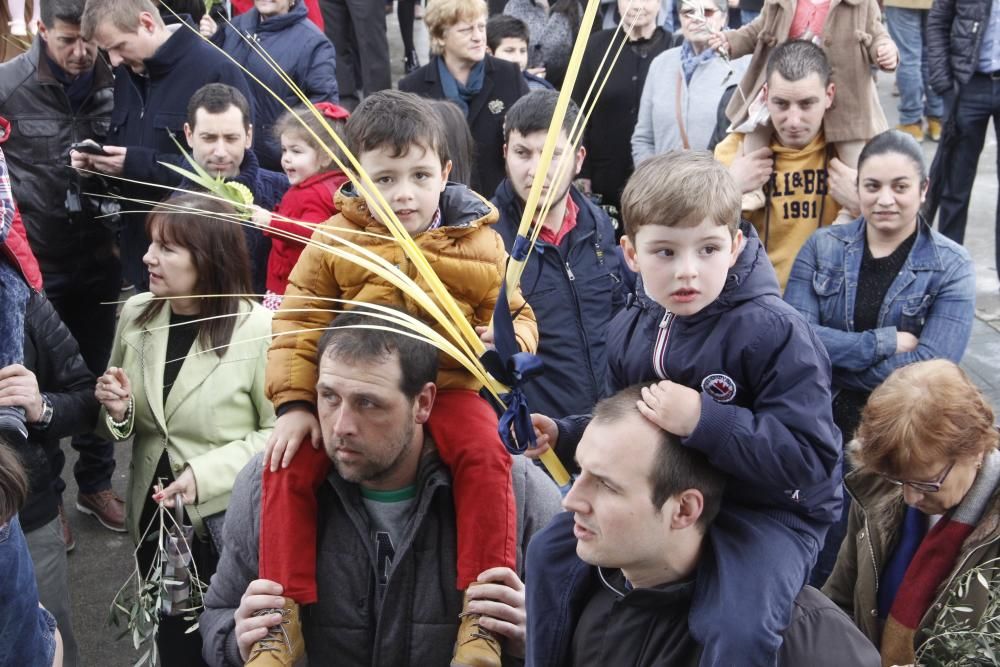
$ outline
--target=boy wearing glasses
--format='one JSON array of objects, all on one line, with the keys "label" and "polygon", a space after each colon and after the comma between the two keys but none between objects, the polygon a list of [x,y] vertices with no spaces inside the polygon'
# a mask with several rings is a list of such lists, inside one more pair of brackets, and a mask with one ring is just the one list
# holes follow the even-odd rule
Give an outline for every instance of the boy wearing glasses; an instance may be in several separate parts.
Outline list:
[{"label": "boy wearing glasses", "polygon": [[[627,236],[621,241],[627,264],[641,274],[643,290],[634,306],[621,312],[609,327],[609,390],[613,392],[639,382],[655,382],[643,390],[638,409],[649,420],[680,439],[681,444],[702,452],[712,465],[728,475],[726,496],[699,560],[688,624],[691,635],[702,647],[699,665],[774,666],[794,599],[805,584],[829,525],[839,516],[842,502],[840,434],[831,417],[831,366],[823,346],[801,315],[782,301],[774,272],[753,227],[740,221],[740,192],[728,171],[706,153],[674,152],[652,158],[639,167],[622,193],[622,210]],[[540,621],[529,626],[528,657],[553,654],[551,637],[560,635],[558,627],[546,627],[546,619],[576,618],[572,605],[584,595],[586,566],[575,556],[576,542],[588,535],[567,513],[535,538],[528,552],[527,569],[551,576],[534,576],[528,590],[528,612]],[[558,422],[538,416],[539,445],[553,445],[562,459],[571,459],[588,416]]]}]

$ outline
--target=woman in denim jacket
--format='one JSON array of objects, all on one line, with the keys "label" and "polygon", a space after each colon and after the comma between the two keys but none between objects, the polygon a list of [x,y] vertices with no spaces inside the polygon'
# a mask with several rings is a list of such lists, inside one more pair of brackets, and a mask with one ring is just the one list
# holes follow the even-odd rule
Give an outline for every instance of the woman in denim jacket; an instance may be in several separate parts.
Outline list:
[{"label": "woman in denim jacket", "polygon": [[[833,364],[834,418],[846,442],[852,439],[868,396],[895,369],[914,362],[941,357],[959,363],[971,335],[975,301],[974,267],[967,250],[931,229],[918,215],[928,184],[922,151],[915,140],[895,130],[876,135],[864,148],[859,159],[858,192],[863,216],[849,224],[819,229],[798,253],[783,297],[807,318],[824,344]],[[830,572],[844,534],[844,525],[832,527],[811,579],[819,587]]]},{"label": "woman in denim jacket", "polygon": [[19,524],[17,513],[27,496],[28,481],[15,453],[4,440],[0,440],[0,573],[0,667],[37,667],[60,666],[62,662],[61,642],[54,619],[39,603],[33,567],[26,541]]}]

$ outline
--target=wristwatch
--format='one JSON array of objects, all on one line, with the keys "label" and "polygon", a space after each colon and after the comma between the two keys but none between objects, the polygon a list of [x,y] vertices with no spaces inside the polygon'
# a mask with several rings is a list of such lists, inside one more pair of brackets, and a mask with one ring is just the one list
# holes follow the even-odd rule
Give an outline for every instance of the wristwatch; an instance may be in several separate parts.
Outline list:
[{"label": "wristwatch", "polygon": [[35,428],[42,430],[46,429],[50,425],[53,415],[53,407],[51,401],[45,393],[41,394],[42,404],[42,413],[40,419],[32,425]]}]

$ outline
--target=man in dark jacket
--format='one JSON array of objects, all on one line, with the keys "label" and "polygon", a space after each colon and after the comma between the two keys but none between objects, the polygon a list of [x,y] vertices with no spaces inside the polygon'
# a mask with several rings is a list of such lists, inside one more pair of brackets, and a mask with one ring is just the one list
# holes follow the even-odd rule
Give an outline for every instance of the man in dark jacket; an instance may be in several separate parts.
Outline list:
[{"label": "man in dark jacket", "polygon": [[[574,161],[557,184],[547,186],[557,191],[521,280],[522,293],[534,311],[539,330],[538,356],[545,362],[544,374],[523,386],[532,410],[556,418],[587,412],[604,393],[607,361],[605,340],[608,324],[624,303],[622,272],[627,271],[618,255],[614,231],[608,216],[571,185],[586,154],[585,148],[570,146],[568,134],[580,110],[570,101],[555,154],[573,155]],[[558,96],[556,91],[535,91],[520,99],[507,113],[504,153],[508,178],[501,183],[493,199],[501,218],[494,228],[502,237],[508,253],[514,248],[525,202],[529,195]],[[558,166],[555,158],[548,173],[555,174]]]},{"label": "man in dark jacket", "polygon": [[[565,509],[540,535],[541,541],[528,546],[527,575],[529,582],[565,576],[566,567],[583,569],[586,582],[567,607],[561,600],[528,597],[529,664],[538,667],[571,665],[698,666],[703,652],[687,626],[695,580],[701,575],[700,563],[713,558],[713,542],[706,532],[721,507],[725,477],[698,452],[682,445],[679,439],[656,427],[642,415],[636,405],[642,399],[641,386],[630,387],[599,403],[576,453],[582,471],[563,502]],[[838,607],[813,588],[805,587],[796,598],[777,661],[780,666],[832,667],[843,665],[876,667],[882,663],[877,650]],[[565,564],[539,546],[550,532],[574,533],[577,553],[584,564]],[[723,583],[741,589],[745,582],[733,580]],[[538,627],[556,628],[555,632],[538,633]]]},{"label": "man in dark jacket", "polygon": [[56,618],[64,643],[64,665],[77,665],[77,647],[71,623],[65,543],[59,517],[60,493],[59,476],[65,459],[58,443],[60,439],[92,430],[97,418],[99,406],[94,395],[95,376],[88,368],[72,335],[44,294],[32,292],[25,315],[24,365],[12,365],[0,370],[0,405],[15,405],[25,410],[29,429],[28,445],[18,452],[29,474],[30,495],[19,517],[32,555],[40,601]]},{"label": "man in dark jacket", "polygon": [[[284,173],[271,171],[260,167],[255,151],[251,147],[253,140],[249,101],[237,88],[221,83],[210,83],[197,90],[188,103],[184,134],[193,160],[213,176],[242,184],[250,190],[256,205],[270,211],[276,207],[289,187],[289,181]],[[266,272],[271,240],[258,229],[247,225],[244,230],[251,262],[253,292],[262,296],[266,289]],[[186,181],[179,184],[182,190],[199,189],[196,185]]]},{"label": "man in dark jacket", "polygon": [[[931,7],[926,26],[926,41],[930,85],[945,101],[945,126],[939,151],[944,159],[935,159],[931,177],[939,211],[938,225],[941,233],[958,243],[963,243],[971,194],[979,161],[990,119],[1000,124],[1000,99],[995,92],[1000,73],[1000,11],[993,0],[936,0]],[[995,228],[997,269],[1000,273],[1000,202],[997,203]]]},{"label": "man in dark jacket", "polygon": [[[402,326],[355,312],[339,316],[319,344],[318,411],[325,450],[334,465],[317,493],[319,530],[315,553],[301,556],[317,560],[318,603],[305,609],[300,635],[291,631],[295,622],[279,585],[262,577],[258,565],[261,500],[261,461],[255,458],[238,476],[226,517],[224,544],[219,565],[208,592],[199,625],[204,641],[204,659],[211,665],[241,665],[249,659],[255,665],[293,664],[291,659],[279,663],[268,651],[286,643],[308,652],[314,664],[335,660],[338,664],[380,667],[419,667],[450,664],[463,608],[463,592],[455,587],[457,552],[455,514],[450,475],[437,456],[424,427],[436,397],[437,350],[429,344],[410,338]],[[507,568],[491,568],[467,591],[469,613],[461,623],[477,637],[492,633],[507,638],[503,656],[523,655],[523,587],[519,574]],[[517,509],[517,560],[520,565],[527,541],[558,511],[558,489],[535,467],[518,456],[511,472]],[[499,646],[493,637],[488,641],[495,651],[482,656],[476,665],[499,664]],[[395,331],[372,331],[373,323]]]},{"label": "man in dark jacket", "polygon": [[[220,82],[235,86],[250,100],[249,87],[240,69],[209,44],[186,21],[165,25],[152,0],[88,0],[82,19],[82,34],[106,50],[115,70],[114,104],[105,155],[94,155],[73,151],[71,157],[73,167],[94,170],[147,184],[122,183],[122,194],[128,198],[156,201],[164,198],[165,190],[152,185],[176,186],[180,179],[174,172],[162,166],[161,160],[180,164],[183,159],[175,142],[181,139],[188,100],[205,83]],[[124,276],[141,289],[145,289],[149,278],[141,259],[150,243],[144,231],[145,214],[151,205],[125,202],[120,242]]]},{"label": "man in dark jacket", "polygon": [[[119,294],[121,267],[113,252],[113,236],[107,221],[96,218],[102,213],[102,199],[82,193],[100,193],[106,189],[102,178],[82,177],[67,165],[72,143],[87,139],[105,143],[113,101],[111,68],[97,54],[97,45],[83,39],[79,29],[84,0],[49,0],[42,5],[40,30],[29,51],[0,66],[0,115],[7,119],[3,148],[10,170],[12,188],[26,227],[30,244],[43,273],[46,294],[62,320],[74,336],[91,371],[98,374],[106,368],[115,328],[115,302]],[[124,531],[124,503],[111,491],[111,478],[115,468],[113,444],[88,433],[72,439],[80,455],[74,471],[80,492],[76,503],[110,529]]]}]

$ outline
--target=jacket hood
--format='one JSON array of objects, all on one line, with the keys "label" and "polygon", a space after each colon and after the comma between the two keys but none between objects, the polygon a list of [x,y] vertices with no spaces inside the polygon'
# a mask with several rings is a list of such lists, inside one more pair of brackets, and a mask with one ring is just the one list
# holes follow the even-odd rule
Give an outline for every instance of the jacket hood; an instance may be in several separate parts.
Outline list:
[{"label": "jacket hood", "polygon": [[[442,227],[455,230],[470,229],[483,225],[496,223],[499,217],[497,210],[490,202],[464,185],[457,183],[449,182],[440,196],[439,203],[442,219]],[[386,228],[373,217],[364,198],[359,195],[352,181],[347,181],[335,195],[335,205],[348,221],[357,226],[367,228],[373,225],[381,229]]]},{"label": "jacket hood", "polygon": [[257,8],[252,8],[234,20],[235,27],[253,33],[278,32],[287,28],[308,18],[308,11],[304,2],[299,1],[293,4],[287,13],[271,17],[263,20]]}]

